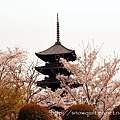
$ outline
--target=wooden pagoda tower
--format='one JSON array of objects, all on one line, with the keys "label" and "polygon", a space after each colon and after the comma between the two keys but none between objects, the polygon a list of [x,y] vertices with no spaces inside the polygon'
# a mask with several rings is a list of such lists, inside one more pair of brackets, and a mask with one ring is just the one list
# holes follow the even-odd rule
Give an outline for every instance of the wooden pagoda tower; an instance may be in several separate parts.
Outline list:
[{"label": "wooden pagoda tower", "polygon": [[52,89],[51,90],[55,91],[58,88],[60,88],[60,81],[57,80],[56,77],[57,74],[62,74],[67,75],[69,76],[70,74],[63,66],[59,61],[60,57],[61,57],[67,60],[68,61],[72,61],[76,60],[76,56],[75,51],[67,48],[62,45],[60,41],[59,23],[58,12],[57,14],[57,40],[54,45],[47,49],[43,51],[36,53],[35,53],[37,57],[41,59],[45,62],[45,66],[35,67],[36,70],[41,73],[45,75],[47,75],[50,77],[45,77],[45,79],[41,81],[37,81],[37,86],[44,88],[48,87]]}]

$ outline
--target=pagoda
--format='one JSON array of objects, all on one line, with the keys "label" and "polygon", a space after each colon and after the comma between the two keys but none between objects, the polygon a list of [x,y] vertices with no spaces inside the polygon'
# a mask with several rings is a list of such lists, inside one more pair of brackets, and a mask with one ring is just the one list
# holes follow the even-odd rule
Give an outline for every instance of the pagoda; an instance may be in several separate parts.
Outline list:
[{"label": "pagoda", "polygon": [[57,14],[57,40],[54,45],[43,51],[36,53],[35,53],[37,57],[44,61],[45,62],[45,66],[43,66],[35,67],[36,70],[44,75],[48,75],[50,77],[45,77],[45,79],[40,81],[37,81],[37,86],[44,88],[49,87],[47,88],[51,88],[52,91],[54,91],[58,88],[60,88],[60,81],[56,79],[56,75],[59,74],[63,74],[67,76],[68,76],[72,73],[70,73],[65,69],[61,63],[59,63],[60,58],[63,58],[67,60],[68,61],[72,61],[76,60],[76,56],[75,51],[67,48],[62,45],[60,41],[59,23],[58,12]]}]

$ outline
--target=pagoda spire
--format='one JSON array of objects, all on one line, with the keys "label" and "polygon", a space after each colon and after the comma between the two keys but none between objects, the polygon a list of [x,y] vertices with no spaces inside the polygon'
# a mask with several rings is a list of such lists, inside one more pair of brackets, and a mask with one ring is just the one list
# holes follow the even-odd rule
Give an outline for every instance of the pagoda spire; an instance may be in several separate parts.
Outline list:
[{"label": "pagoda spire", "polygon": [[57,12],[57,40],[56,44],[61,44],[60,41],[60,37],[59,24],[59,17]]}]

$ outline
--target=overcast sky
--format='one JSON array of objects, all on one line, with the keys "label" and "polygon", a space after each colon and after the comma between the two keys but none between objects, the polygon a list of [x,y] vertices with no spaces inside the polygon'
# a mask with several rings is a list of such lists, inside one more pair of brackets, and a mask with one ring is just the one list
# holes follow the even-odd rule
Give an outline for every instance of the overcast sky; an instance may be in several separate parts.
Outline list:
[{"label": "overcast sky", "polygon": [[30,54],[31,58],[36,58],[35,53],[46,49],[54,44],[56,40],[56,28],[57,12],[59,13],[60,29],[60,40],[63,45],[70,49],[75,49],[77,54],[79,54],[81,49],[78,44],[82,45],[82,40],[86,45],[88,42],[92,43],[93,38],[95,45],[100,46],[104,43],[100,54],[108,55],[113,54],[114,49],[120,55],[120,0],[0,0],[0,48],[3,49],[7,47],[13,47],[17,44],[26,50],[27,49]]}]

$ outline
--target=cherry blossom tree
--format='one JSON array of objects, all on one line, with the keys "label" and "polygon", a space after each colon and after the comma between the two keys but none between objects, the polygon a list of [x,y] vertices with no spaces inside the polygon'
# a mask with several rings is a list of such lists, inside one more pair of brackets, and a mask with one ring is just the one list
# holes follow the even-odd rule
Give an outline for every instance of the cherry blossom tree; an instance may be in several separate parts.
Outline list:
[{"label": "cherry blossom tree", "polygon": [[57,79],[61,81],[61,87],[54,92],[49,88],[44,89],[40,87],[37,87],[37,79],[41,80],[41,75],[35,70],[35,66],[41,63],[34,61],[26,64],[28,53],[16,46],[12,51],[9,47],[6,51],[0,50],[0,119],[5,118],[9,120],[16,120],[17,114],[20,108],[26,103],[34,102],[35,103],[46,106],[51,113],[59,119],[61,119],[60,114],[62,114],[64,110],[74,104],[81,103],[85,103],[94,106],[98,112],[99,116],[102,120],[106,120],[114,107],[115,106],[119,105],[120,97],[119,67],[120,60],[115,53],[113,58],[109,57],[103,58],[99,56],[100,49],[92,48],[89,43],[88,46],[83,48],[83,52],[80,57],[78,57],[76,61],[70,62],[67,61],[61,57],[60,61],[63,65],[71,74],[70,76],[57,75]]},{"label": "cherry blossom tree", "polygon": [[37,85],[36,83],[39,73],[36,72],[34,68],[35,67],[34,65],[38,63],[36,62],[32,62],[28,63],[28,52],[16,46],[15,48],[11,49],[12,48],[7,48],[7,50],[3,51],[4,50],[0,50],[0,119],[11,120],[16,120],[19,110],[25,103],[29,103],[34,95],[35,94],[37,93]]},{"label": "cherry blossom tree", "polygon": [[[69,62],[62,58],[61,59],[60,61],[69,72],[71,72],[71,74],[70,76],[58,75],[57,78],[58,79],[61,81],[61,87],[68,93],[63,97],[64,105],[66,102],[66,106],[68,103],[69,105],[79,103],[85,103],[94,106],[97,110],[100,118],[104,120],[108,119],[108,117],[114,107],[120,103],[120,82],[118,76],[120,65],[119,67],[120,60],[117,55],[118,54],[114,54],[114,58],[107,57],[105,58],[98,56],[100,49],[96,49],[91,47],[89,43],[86,48],[85,46],[84,48],[81,57],[78,57],[76,61],[72,62]],[[64,101],[67,99],[67,102]]]},{"label": "cherry blossom tree", "polygon": [[6,118],[7,119],[11,119],[13,120],[13,115],[15,119],[16,117],[16,113],[18,112],[18,108],[23,104],[22,101],[22,96],[23,96],[25,91],[24,90],[21,86],[23,86],[24,82],[24,78],[23,75],[24,73],[27,56],[27,52],[25,51],[24,51],[18,47],[16,47],[12,50],[9,48],[8,47],[6,51],[0,50],[0,119]]},{"label": "cherry blossom tree", "polygon": [[[54,115],[56,114],[56,115],[60,112],[62,112],[62,110],[67,108],[73,104],[82,103],[88,104],[94,106],[95,108],[98,112],[100,118],[104,120],[108,119],[108,117],[114,107],[115,106],[119,104],[120,98],[120,84],[118,76],[120,59],[118,58],[117,54],[114,53],[114,57],[113,58],[109,57],[103,58],[100,56],[98,56],[100,51],[101,47],[98,49],[92,48],[89,43],[86,48],[84,46],[83,51],[81,57],[77,57],[77,60],[72,62],[71,61],[69,62],[62,58],[61,57],[60,61],[63,65],[71,74],[70,76],[58,75],[57,74],[57,79],[60,80],[61,84],[61,88],[57,89],[55,92],[51,91],[52,90],[48,88],[44,89],[41,88],[40,92],[34,95],[33,99],[32,100],[47,107],[50,111],[51,110]],[[61,117],[57,118],[60,119],[60,118]],[[56,109],[58,108],[59,110]]]},{"label": "cherry blossom tree", "polygon": [[11,48],[7,48],[7,50],[3,51],[4,50],[0,50],[0,119],[3,120],[16,120],[18,113],[20,109],[24,104],[34,102],[32,103],[37,103],[41,105],[43,105],[49,108],[55,104],[58,100],[59,99],[54,100],[54,96],[59,96],[53,92],[47,88],[48,89],[44,89],[37,86],[37,82],[38,78],[39,80],[41,79],[41,75],[35,70],[35,66],[42,63],[35,61],[28,62],[28,52],[24,50],[19,47],[16,47],[12,49]]}]

